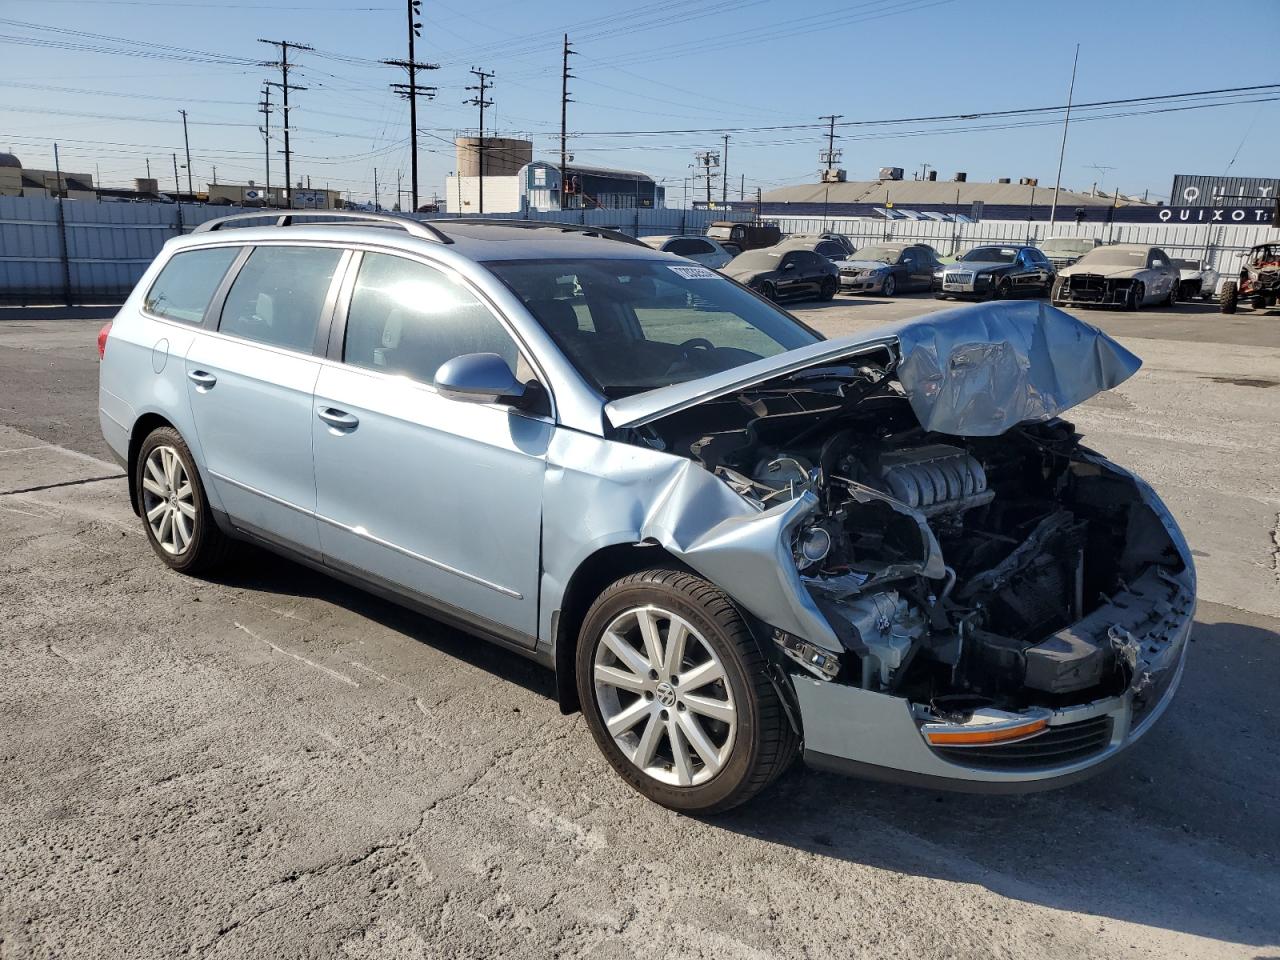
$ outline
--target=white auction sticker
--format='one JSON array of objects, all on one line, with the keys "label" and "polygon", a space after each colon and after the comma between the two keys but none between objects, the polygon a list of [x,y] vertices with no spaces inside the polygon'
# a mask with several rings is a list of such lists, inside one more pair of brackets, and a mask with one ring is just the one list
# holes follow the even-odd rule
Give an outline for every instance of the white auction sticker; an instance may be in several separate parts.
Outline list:
[{"label": "white auction sticker", "polygon": [[695,280],[706,279],[713,279],[718,276],[714,271],[703,266],[691,265],[667,265],[670,270],[685,279]]}]

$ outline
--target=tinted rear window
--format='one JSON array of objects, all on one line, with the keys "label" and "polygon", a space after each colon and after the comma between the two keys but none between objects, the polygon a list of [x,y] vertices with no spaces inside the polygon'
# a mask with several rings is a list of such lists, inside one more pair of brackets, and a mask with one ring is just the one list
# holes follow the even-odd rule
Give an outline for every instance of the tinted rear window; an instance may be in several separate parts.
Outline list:
[{"label": "tinted rear window", "polygon": [[256,248],[239,272],[226,297],[219,327],[221,332],[259,342],[304,352],[311,352],[323,306],[342,251],[334,248],[266,245]]},{"label": "tinted rear window", "polygon": [[231,263],[240,252],[240,247],[219,247],[178,253],[169,260],[153,283],[144,300],[144,308],[151,314],[168,319],[195,324],[201,323],[211,299]]}]

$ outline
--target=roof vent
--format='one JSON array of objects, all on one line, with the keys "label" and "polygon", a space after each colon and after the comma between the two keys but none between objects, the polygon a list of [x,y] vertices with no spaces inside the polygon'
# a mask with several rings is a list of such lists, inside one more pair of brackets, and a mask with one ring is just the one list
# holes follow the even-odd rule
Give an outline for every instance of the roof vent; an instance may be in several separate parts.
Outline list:
[{"label": "roof vent", "polygon": [[904,176],[904,168],[900,167],[882,167],[879,172],[879,180],[901,181]]},{"label": "roof vent", "polygon": [[967,181],[967,172],[957,172],[954,176],[953,181],[962,183]]},{"label": "roof vent", "polygon": [[999,178],[996,183],[1003,184],[1011,184],[1011,179],[1006,177],[1004,178]]},{"label": "roof vent", "polygon": [[937,180],[937,170],[930,170],[928,174],[928,180],[932,182]]}]

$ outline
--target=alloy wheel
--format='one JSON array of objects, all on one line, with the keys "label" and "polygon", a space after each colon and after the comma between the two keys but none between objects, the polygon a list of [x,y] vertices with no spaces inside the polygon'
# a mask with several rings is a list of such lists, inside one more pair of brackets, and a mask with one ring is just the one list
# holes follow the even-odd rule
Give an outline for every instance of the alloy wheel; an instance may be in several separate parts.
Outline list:
[{"label": "alloy wheel", "polygon": [[154,448],[147,457],[142,480],[142,494],[144,515],[156,541],[165,552],[174,556],[184,553],[189,547],[195,535],[198,513],[195,500],[195,491],[181,458],[173,446],[162,445]]},{"label": "alloy wheel", "polygon": [[659,782],[681,786],[695,786],[714,778],[732,754],[739,716],[721,659],[700,632],[687,619],[653,605],[625,610],[610,623],[598,640],[593,663],[593,688],[602,719],[620,752],[638,769]]}]

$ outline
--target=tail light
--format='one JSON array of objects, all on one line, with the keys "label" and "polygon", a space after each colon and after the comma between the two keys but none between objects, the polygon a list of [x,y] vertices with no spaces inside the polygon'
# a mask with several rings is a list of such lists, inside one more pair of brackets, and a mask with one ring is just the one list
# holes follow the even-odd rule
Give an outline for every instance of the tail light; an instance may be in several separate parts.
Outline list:
[{"label": "tail light", "polygon": [[97,343],[100,360],[104,359],[107,340],[113,323],[109,320],[100,330],[97,337]]}]

